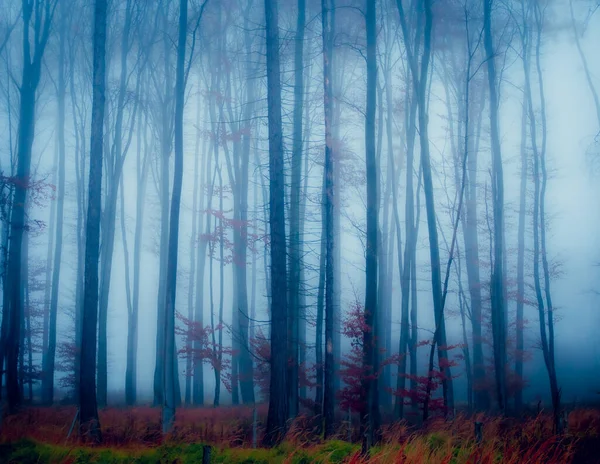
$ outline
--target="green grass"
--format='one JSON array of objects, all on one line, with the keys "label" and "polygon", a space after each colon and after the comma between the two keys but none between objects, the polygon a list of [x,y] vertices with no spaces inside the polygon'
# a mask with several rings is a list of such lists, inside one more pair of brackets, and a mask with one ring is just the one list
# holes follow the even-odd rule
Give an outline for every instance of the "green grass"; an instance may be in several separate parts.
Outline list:
[{"label": "green grass", "polygon": [[[68,463],[120,464],[131,463],[142,464],[167,463],[189,464],[201,462],[203,454],[202,444],[166,445],[151,449],[127,450],[105,448],[93,448],[57,446],[40,443],[29,440],[22,440],[12,444],[0,444],[0,463],[29,464],[47,463],[51,464]],[[330,464],[340,464],[358,449],[358,446],[340,441],[332,441],[314,447],[310,450],[285,444],[272,449],[249,449],[237,448],[221,449],[213,448],[211,463],[218,464],[280,464],[285,462],[293,464],[307,464],[311,463]]]}]

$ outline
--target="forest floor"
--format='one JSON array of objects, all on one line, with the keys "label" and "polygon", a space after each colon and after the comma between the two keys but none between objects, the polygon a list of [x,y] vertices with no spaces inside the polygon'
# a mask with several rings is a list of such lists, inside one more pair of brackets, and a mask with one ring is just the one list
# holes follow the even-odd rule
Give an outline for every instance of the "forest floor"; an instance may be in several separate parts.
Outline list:
[{"label": "forest floor", "polygon": [[[381,445],[372,449],[369,460],[361,459],[358,429],[351,432],[353,442],[345,441],[349,433],[347,425],[340,430],[338,439],[323,441],[315,432],[309,419],[300,418],[291,426],[284,443],[273,449],[252,448],[252,409],[243,407],[178,409],[175,427],[171,435],[165,438],[161,434],[160,409],[141,406],[127,409],[109,408],[100,411],[103,439],[103,446],[89,447],[81,445],[76,431],[67,439],[76,411],[73,407],[29,408],[16,415],[5,418],[0,435],[0,463],[145,463],[201,463],[204,451],[203,444],[212,445],[211,463],[244,464],[372,463],[435,464],[490,464],[494,463],[585,464],[600,463],[600,409],[581,409],[570,412],[567,431],[561,438],[552,434],[550,417],[544,414],[520,420],[494,417],[478,417],[483,423],[483,440],[476,444],[473,419],[459,414],[454,420],[432,419],[424,429],[412,429],[401,422],[384,427]],[[262,406],[258,411],[260,436],[260,423],[267,410]]]}]

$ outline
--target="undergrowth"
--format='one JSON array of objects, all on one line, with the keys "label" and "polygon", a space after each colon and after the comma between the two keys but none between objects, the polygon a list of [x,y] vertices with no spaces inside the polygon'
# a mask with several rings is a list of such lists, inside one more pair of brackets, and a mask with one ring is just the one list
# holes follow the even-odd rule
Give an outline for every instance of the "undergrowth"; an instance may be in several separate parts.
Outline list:
[{"label": "undergrowth", "polygon": [[[66,439],[75,411],[71,408],[33,408],[5,419],[0,437],[0,463],[97,463],[101,464],[136,463],[201,463],[204,443],[212,446],[212,463],[233,464],[306,464],[310,463],[353,464],[378,463],[439,464],[574,464],[598,462],[597,451],[600,440],[600,412],[596,410],[580,410],[570,413],[567,433],[559,437],[552,433],[550,417],[543,414],[525,419],[503,419],[496,417],[477,417],[484,423],[482,443],[476,443],[473,428],[473,418],[460,415],[451,422],[436,418],[420,429],[414,429],[401,422],[384,427],[380,444],[372,449],[368,459],[361,456],[359,443],[351,443],[340,439],[325,441],[315,432],[314,421],[302,417],[292,424],[284,443],[272,449],[252,448],[252,409],[238,407],[214,409],[180,409],[172,435],[164,438],[160,432],[160,411],[152,408],[108,409],[100,412],[104,443],[99,447],[81,446],[75,432],[70,439]],[[261,409],[259,417],[264,417]]]}]

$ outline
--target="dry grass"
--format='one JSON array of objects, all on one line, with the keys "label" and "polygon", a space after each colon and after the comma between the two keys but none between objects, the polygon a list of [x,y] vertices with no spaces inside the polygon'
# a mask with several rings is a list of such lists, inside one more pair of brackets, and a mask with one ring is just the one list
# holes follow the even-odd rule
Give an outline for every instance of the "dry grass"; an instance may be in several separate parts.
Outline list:
[{"label": "dry grass", "polygon": [[[324,442],[317,433],[314,419],[300,417],[291,424],[285,443],[274,450],[252,450],[252,408],[236,407],[178,409],[174,431],[167,437],[161,436],[160,409],[147,407],[137,407],[128,409],[108,408],[100,412],[105,452],[118,453],[124,460],[91,460],[82,462],[130,462],[134,455],[155,452],[156,458],[148,457],[147,462],[163,462],[163,447],[169,448],[170,462],[192,462],[185,457],[196,443],[211,443],[217,450],[212,462],[283,463],[335,462],[339,463],[470,464],[507,463],[558,464],[599,462],[595,451],[600,441],[600,411],[593,409],[576,410],[569,415],[568,432],[560,437],[553,435],[550,417],[544,414],[522,420],[480,416],[476,419],[484,423],[482,443],[476,443],[474,433],[474,418],[459,414],[452,422],[436,418],[421,429],[411,429],[406,423],[393,423],[382,430],[382,443],[372,451],[368,460],[360,456],[359,446],[338,440]],[[66,438],[76,411],[73,407],[55,408],[31,408],[5,419],[0,437],[1,443],[15,443],[25,437],[36,443],[73,450],[79,446],[76,431],[70,439]],[[261,421],[266,417],[266,406],[259,406],[258,411],[260,440]],[[340,428],[339,438],[347,436],[347,429]],[[69,462],[58,457],[55,462]]]}]

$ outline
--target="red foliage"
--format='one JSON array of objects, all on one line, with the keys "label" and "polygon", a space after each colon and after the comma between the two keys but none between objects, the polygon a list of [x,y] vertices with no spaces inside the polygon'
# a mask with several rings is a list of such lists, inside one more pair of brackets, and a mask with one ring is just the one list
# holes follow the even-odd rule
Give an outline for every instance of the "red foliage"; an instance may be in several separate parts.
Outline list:
[{"label": "red foliage", "polygon": [[182,324],[175,327],[176,334],[182,336],[184,342],[182,347],[178,352],[180,357],[184,359],[191,357],[191,361],[192,371],[185,374],[191,376],[194,374],[193,369],[196,364],[200,362],[207,364],[214,370],[220,373],[221,381],[225,386],[228,391],[231,391],[232,382],[231,369],[231,358],[235,354],[230,347],[220,345],[212,341],[214,335],[218,332],[224,329],[223,325],[218,325],[213,329],[208,325],[204,326],[197,322],[184,317],[179,311],[176,315],[177,319]]}]

